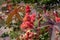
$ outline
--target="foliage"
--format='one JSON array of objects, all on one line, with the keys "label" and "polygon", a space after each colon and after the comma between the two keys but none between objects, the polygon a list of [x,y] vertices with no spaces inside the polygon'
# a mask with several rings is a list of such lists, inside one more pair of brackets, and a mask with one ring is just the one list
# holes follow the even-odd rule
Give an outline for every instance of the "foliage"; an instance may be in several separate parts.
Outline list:
[{"label": "foliage", "polygon": [[51,0],[42,0],[41,3],[43,4],[47,4],[48,3],[49,4]]},{"label": "foliage", "polygon": [[[53,4],[59,2],[56,0],[13,0],[11,1],[13,4],[20,3],[22,1],[24,1],[26,3],[36,3],[47,4]],[[5,1],[2,0],[0,3],[1,4]]]},{"label": "foliage", "polygon": [[49,39],[49,35],[48,31],[44,31],[47,29],[45,27],[41,29],[42,34],[40,36],[40,40],[48,40]]},{"label": "foliage", "polygon": [[16,38],[19,34],[18,32],[11,31],[9,35],[12,39]]},{"label": "foliage", "polygon": [[9,36],[7,33],[3,33],[1,37],[3,38]]}]

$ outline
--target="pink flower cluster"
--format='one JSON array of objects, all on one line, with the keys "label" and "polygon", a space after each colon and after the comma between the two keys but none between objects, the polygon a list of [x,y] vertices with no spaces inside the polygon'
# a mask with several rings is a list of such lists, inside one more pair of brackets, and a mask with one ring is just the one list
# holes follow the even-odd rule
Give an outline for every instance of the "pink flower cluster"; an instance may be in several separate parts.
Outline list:
[{"label": "pink flower cluster", "polygon": [[34,13],[30,15],[30,11],[31,11],[29,6],[26,6],[26,10],[24,11],[26,11],[25,16],[23,19],[23,22],[20,27],[22,30],[26,30],[24,29],[28,30],[26,29],[32,29],[34,25],[35,17],[36,19],[36,14],[34,14]]}]

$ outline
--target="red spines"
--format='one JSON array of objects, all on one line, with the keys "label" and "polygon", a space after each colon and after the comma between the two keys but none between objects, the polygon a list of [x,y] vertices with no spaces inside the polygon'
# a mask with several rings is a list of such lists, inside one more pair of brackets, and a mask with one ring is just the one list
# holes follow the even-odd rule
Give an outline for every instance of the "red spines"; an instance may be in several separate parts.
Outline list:
[{"label": "red spines", "polygon": [[54,13],[56,23],[60,22],[60,17],[59,19],[58,14],[55,10]]},{"label": "red spines", "polygon": [[26,10],[26,13],[29,13],[31,11],[29,6],[27,4],[26,8],[25,12]]},{"label": "red spines", "polygon": [[8,4],[7,7],[8,10],[11,10],[12,8],[12,4]]},{"label": "red spines", "polygon": [[23,19],[24,23],[26,21],[30,21],[30,19],[31,19],[29,14],[27,12],[25,16]]},{"label": "red spines", "polygon": [[36,17],[36,14],[32,14],[31,17],[31,22],[34,22]]},{"label": "red spines", "polygon": [[56,17],[58,17],[58,13],[55,11],[54,10],[53,15]]},{"label": "red spines", "polygon": [[55,17],[55,19],[56,23],[60,22],[60,18],[59,17]]}]

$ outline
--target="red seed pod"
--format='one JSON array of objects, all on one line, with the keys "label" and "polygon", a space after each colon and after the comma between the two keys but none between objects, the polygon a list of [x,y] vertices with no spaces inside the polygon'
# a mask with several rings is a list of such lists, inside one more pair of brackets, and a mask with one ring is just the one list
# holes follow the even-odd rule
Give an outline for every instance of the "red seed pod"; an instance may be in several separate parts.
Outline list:
[{"label": "red seed pod", "polygon": [[32,14],[31,17],[31,22],[34,22],[36,17],[36,14]]},{"label": "red seed pod", "polygon": [[26,8],[25,12],[26,10],[26,13],[28,13],[30,12],[30,8],[27,4]]},{"label": "red seed pod", "polygon": [[53,13],[54,16],[58,17],[58,13],[59,12],[55,11]]},{"label": "red seed pod", "polygon": [[27,12],[25,16],[23,19],[24,23],[26,21],[30,21],[31,19],[29,14]]},{"label": "red seed pod", "polygon": [[34,33],[32,32],[30,32],[29,37],[32,38],[34,37]]},{"label": "red seed pod", "polygon": [[24,23],[23,22],[20,26],[21,29],[23,30],[27,28],[27,25]]},{"label": "red seed pod", "polygon": [[23,31],[24,30],[33,29],[33,24],[32,24],[28,21],[24,22],[23,22],[20,27]]},{"label": "red seed pod", "polygon": [[60,22],[60,18],[59,17],[55,17],[55,19],[56,23]]},{"label": "red seed pod", "polygon": [[33,28],[33,24],[32,24],[28,21],[26,21],[26,25],[27,24],[29,28]]}]

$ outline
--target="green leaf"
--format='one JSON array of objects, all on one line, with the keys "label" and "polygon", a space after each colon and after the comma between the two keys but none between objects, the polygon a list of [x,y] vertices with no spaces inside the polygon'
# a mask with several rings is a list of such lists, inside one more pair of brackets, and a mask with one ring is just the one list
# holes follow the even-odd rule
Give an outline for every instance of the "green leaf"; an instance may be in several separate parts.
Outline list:
[{"label": "green leaf", "polygon": [[37,27],[38,27],[38,20],[36,19],[34,23],[34,26]]}]

